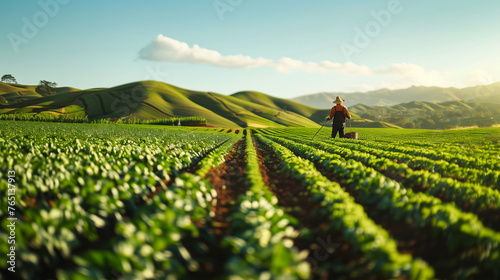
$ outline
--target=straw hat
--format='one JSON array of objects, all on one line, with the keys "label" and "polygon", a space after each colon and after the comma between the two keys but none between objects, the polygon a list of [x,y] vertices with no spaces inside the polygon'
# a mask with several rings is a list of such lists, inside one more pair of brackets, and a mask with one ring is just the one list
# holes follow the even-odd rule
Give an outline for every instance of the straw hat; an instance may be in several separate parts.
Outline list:
[{"label": "straw hat", "polygon": [[336,104],[340,104],[346,101],[344,100],[343,100],[338,96],[335,98],[337,99],[332,102]]}]

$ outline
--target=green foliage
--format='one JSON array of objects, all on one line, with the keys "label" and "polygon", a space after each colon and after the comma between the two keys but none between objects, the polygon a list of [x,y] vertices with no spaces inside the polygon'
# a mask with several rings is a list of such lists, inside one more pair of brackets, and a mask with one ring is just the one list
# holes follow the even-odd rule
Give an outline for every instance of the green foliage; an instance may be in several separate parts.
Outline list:
[{"label": "green foliage", "polygon": [[176,118],[160,119],[148,120],[138,121],[138,123],[143,124],[164,125],[171,125],[192,126],[200,126],[208,124],[206,118],[202,117],[184,117],[182,118]]},{"label": "green foliage", "polygon": [[72,115],[65,115],[43,114],[30,114],[26,113],[16,114],[17,113],[11,114],[7,114],[3,113],[5,114],[0,114],[0,120],[28,121],[43,122],[52,122],[75,123],[89,123],[87,116],[78,114]]},{"label": "green foliage", "polygon": [[[238,131],[218,128],[143,125],[137,120],[124,119],[115,125],[108,119],[95,120],[91,123],[20,122],[0,120],[0,178],[7,178],[8,171],[15,170],[16,202],[16,265],[22,268],[16,276],[21,279],[32,279],[47,273],[58,279],[190,279],[204,277],[240,279],[308,279],[323,275],[323,271],[312,271],[307,259],[315,256],[297,248],[304,242],[315,243],[315,233],[337,233],[345,244],[332,254],[342,254],[346,248],[360,257],[354,269],[337,262],[344,255],[337,255],[321,265],[332,271],[353,277],[389,279],[430,279],[444,274],[416,256],[399,252],[399,235],[392,235],[392,223],[398,223],[429,231],[429,242],[441,244],[451,259],[444,260],[449,267],[445,272],[454,277],[494,279],[500,277],[500,234],[482,223],[489,218],[481,213],[497,213],[500,205],[499,183],[500,147],[495,140],[499,130],[494,128],[456,131],[441,131],[386,129],[361,129],[360,134],[366,140],[328,139],[329,131],[323,131],[311,142],[316,129],[273,128]],[[278,172],[299,184],[317,208],[306,213],[322,224],[313,229],[305,228],[293,215],[301,206],[285,207],[272,190],[286,185],[268,186],[264,183],[256,145],[274,152],[282,167]],[[241,184],[246,190],[229,204],[228,223],[224,235],[215,235],[214,215],[220,195],[207,179],[222,170],[214,170],[228,159],[229,152],[245,162],[240,168],[245,171]],[[216,275],[206,274],[213,264],[211,252],[222,254]],[[0,201],[0,221],[4,228],[7,222],[7,198]],[[366,209],[385,215],[383,223],[377,224]],[[9,181],[0,179],[0,193],[7,193]],[[5,256],[10,250],[4,241],[0,251]],[[0,268],[6,270],[7,262],[2,262]],[[235,150],[236,143],[245,146]]]},{"label": "green foliage", "polygon": [[[78,113],[74,114],[56,114],[42,113],[38,114],[28,113],[4,113],[0,115],[0,120],[30,121],[43,122],[52,122],[75,123],[98,123],[102,124],[113,123],[113,122],[109,119],[96,119],[90,120],[86,115]],[[199,117],[187,117],[183,118],[176,118],[153,120],[125,119],[118,119],[114,123],[121,124],[140,124],[163,125],[178,125],[179,123],[183,126],[201,126],[206,125],[206,119]],[[74,107],[67,111],[69,113],[76,109]]]},{"label": "green foliage", "polygon": [[[15,170],[16,198],[18,207],[16,213],[20,222],[17,228],[16,253],[19,257],[19,265],[25,269],[19,274],[21,278],[30,279],[45,269],[58,270],[69,279],[83,275],[99,275],[103,278],[115,277],[112,271],[124,277],[144,278],[187,277],[186,267],[196,267],[196,262],[187,251],[186,247],[193,244],[192,237],[200,235],[200,229],[193,224],[200,220],[209,218],[213,200],[216,195],[208,183],[196,176],[185,174],[178,174],[180,170],[196,164],[205,154],[235,136],[193,131],[153,129],[134,126],[124,126],[89,124],[73,124],[25,123],[21,126],[16,122],[2,122],[0,133],[0,157],[5,159],[0,166],[0,175],[5,179],[9,170]],[[1,200],[0,218],[6,216],[7,200]],[[78,265],[77,269],[67,269],[63,264],[68,261],[73,261]],[[7,180],[0,180],[0,191],[7,193]],[[164,183],[177,176],[168,189]],[[160,191],[155,197],[149,198],[153,191]],[[99,247],[85,248],[95,243],[100,243]],[[0,251],[6,254],[7,247],[1,246]],[[82,253],[73,255],[76,250]],[[5,269],[6,263],[0,265]]]},{"label": "green foliage", "polygon": [[13,84],[17,84],[17,81],[13,75],[9,74],[6,74],[1,77],[1,82]]},{"label": "green foliage", "polygon": [[[291,149],[296,155],[300,156],[328,169],[346,182],[350,190],[357,193],[357,200],[362,203],[371,204],[375,203],[378,209],[387,209],[394,220],[402,220],[408,223],[415,223],[417,227],[429,226],[435,236],[446,234],[447,238],[447,246],[450,252],[470,252],[478,250],[481,254],[481,258],[476,258],[473,266],[483,270],[490,270],[495,275],[500,274],[500,260],[497,252],[500,248],[500,234],[484,226],[477,216],[471,213],[465,213],[452,204],[445,204],[439,199],[432,196],[432,191],[427,194],[421,192],[417,193],[403,187],[397,182],[368,167],[370,159],[367,155],[356,158],[356,150],[348,149],[344,150],[330,145],[303,140],[304,144],[278,137],[269,136],[275,141]],[[493,205],[498,205],[498,192],[467,185],[457,187],[451,179],[440,181],[439,175],[424,174],[423,178],[430,189],[434,183],[436,189],[446,187],[451,183],[448,190],[451,197],[467,200],[467,196],[477,192],[483,197],[478,200],[479,207],[492,207],[498,209]],[[496,199],[488,202],[488,195],[496,195]],[[473,188],[470,192],[460,192],[464,189]],[[321,147],[318,150],[312,146]],[[372,163],[378,168],[378,164]],[[295,139],[293,135],[289,137]]]},{"label": "green foliage", "polygon": [[416,101],[390,106],[369,106],[360,104],[352,107],[353,112],[360,114],[364,118],[373,121],[387,122],[405,128],[436,129],[450,129],[460,127],[476,126],[481,127],[488,127],[500,123],[500,103],[494,99],[490,102],[485,100],[481,101],[476,100],[466,101],[450,101],[438,103]]},{"label": "green foliage", "polygon": [[193,123],[203,123],[205,118],[208,125],[233,128],[251,126],[260,127],[292,126],[309,127],[318,127],[316,122],[321,115],[321,121],[328,112],[290,101],[283,103],[275,98],[262,94],[273,101],[266,105],[240,97],[229,96],[208,92],[201,92],[179,88],[168,84],[152,81],[145,81],[127,84],[115,87],[84,90],[80,90],[72,88],[49,88],[56,86],[45,80],[37,87],[20,85],[0,87],[0,93],[8,94],[9,108],[24,109],[32,110],[36,105],[37,112],[50,111],[55,107],[59,108],[82,104],[89,119],[94,120],[99,119],[156,120],[172,118],[199,117]]},{"label": "green foliage", "polygon": [[[345,141],[340,142],[327,139],[327,143],[311,141],[309,137],[293,136],[294,140],[341,155],[347,159],[353,159],[375,168],[382,172],[388,171],[405,179],[405,183],[418,187],[426,188],[430,191],[442,181],[441,176],[453,179],[447,184],[450,192],[458,199],[456,190],[462,189],[461,198],[466,199],[471,199],[470,194],[475,193],[474,201],[468,201],[472,206],[481,204],[481,200],[485,199],[490,201],[492,207],[500,207],[500,194],[492,193],[490,187],[500,189],[500,165],[500,161],[490,157],[484,158],[473,158],[469,156],[451,154],[441,151],[430,150],[425,148],[375,143],[371,142],[355,143]],[[426,178],[431,174],[435,177],[430,181]],[[463,192],[466,188],[469,192]],[[486,189],[480,185],[487,186]]]},{"label": "green foliage", "polygon": [[41,80],[39,84],[36,88],[35,91],[42,96],[48,96],[56,94],[55,87],[58,85],[54,82],[50,82],[45,80]]},{"label": "green foliage", "polygon": [[[311,193],[323,198],[322,206],[326,208],[329,215],[328,220],[335,229],[343,233],[344,237],[355,246],[355,250],[364,252],[371,263],[367,265],[373,267],[372,272],[385,278],[417,276],[413,279],[419,279],[425,276],[431,278],[434,274],[433,269],[418,260],[414,260],[410,257],[398,253],[396,243],[385,230],[378,226],[368,218],[362,207],[354,202],[348,193],[343,191],[339,184],[330,181],[317,171],[312,162],[294,155],[291,151],[276,143],[258,135],[257,139],[276,151],[284,166],[284,172],[288,173],[305,185]],[[309,155],[310,151],[299,147],[296,151],[302,156]],[[291,147],[293,142],[282,140],[281,143],[288,143]],[[312,214],[321,215],[319,211]]]},{"label": "green foliage", "polygon": [[239,137],[237,136],[221,144],[218,148],[213,151],[206,157],[201,160],[199,164],[200,168],[194,173],[201,177],[205,177],[208,173],[210,169],[216,167],[225,162],[225,158],[237,140],[239,140],[241,136]]},{"label": "green foliage", "polygon": [[246,167],[247,181],[251,188],[245,194],[238,197],[238,203],[231,217],[232,223],[232,235],[224,238],[222,246],[230,248],[234,253],[228,261],[226,268],[230,276],[238,276],[244,279],[256,279],[269,277],[272,275],[278,278],[303,279],[309,278],[309,265],[304,261],[305,255],[299,253],[293,245],[293,240],[299,233],[292,227],[297,225],[297,221],[285,213],[284,209],[277,205],[277,197],[264,185],[260,171],[256,151],[249,131],[247,129],[245,152],[247,156]]}]

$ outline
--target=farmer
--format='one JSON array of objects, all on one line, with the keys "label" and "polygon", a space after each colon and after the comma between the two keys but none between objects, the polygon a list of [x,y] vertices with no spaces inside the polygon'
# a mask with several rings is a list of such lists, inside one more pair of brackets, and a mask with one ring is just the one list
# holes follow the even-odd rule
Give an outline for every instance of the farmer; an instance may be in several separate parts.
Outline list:
[{"label": "farmer", "polygon": [[332,119],[333,117],[332,134],[332,138],[336,137],[337,132],[339,132],[339,136],[340,138],[344,138],[345,134],[345,122],[346,118],[351,118],[351,116],[346,106],[340,105],[346,100],[342,100],[338,95],[336,99],[332,102],[338,105],[332,107],[330,113],[330,115],[326,117],[327,121]]}]

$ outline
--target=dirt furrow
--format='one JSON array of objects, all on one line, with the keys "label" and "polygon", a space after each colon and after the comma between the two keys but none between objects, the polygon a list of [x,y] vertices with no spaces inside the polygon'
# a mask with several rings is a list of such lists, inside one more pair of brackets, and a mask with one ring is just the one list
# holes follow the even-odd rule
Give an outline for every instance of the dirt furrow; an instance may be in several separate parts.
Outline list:
[{"label": "dirt furrow", "polygon": [[[239,195],[243,194],[247,191],[248,186],[245,180],[246,161],[245,150],[245,140],[240,140],[234,144],[232,151],[227,155],[224,163],[218,167],[212,168],[206,177],[210,182],[211,186],[217,191],[217,200],[212,210],[215,214],[210,223],[207,223],[207,234],[200,235],[207,247],[205,251],[193,256],[200,262],[201,270],[190,275],[197,279],[213,279],[218,277],[224,275],[224,266],[228,258],[231,253],[228,249],[220,247],[221,240],[226,236],[231,234],[231,216],[233,206],[237,203]],[[191,252],[196,252],[196,248],[188,249]]]},{"label": "dirt furrow", "polygon": [[[472,213],[478,216],[478,217],[484,225],[495,230],[496,231],[500,231],[500,213],[499,209],[493,208],[486,209],[474,210],[469,202],[464,202],[460,203],[455,201],[451,197],[447,196],[442,192],[431,195],[440,199],[444,203],[454,202],[457,207],[463,211]],[[406,188],[406,189],[410,189],[416,193],[422,193],[427,194],[427,189],[420,186],[411,186],[411,183],[405,182],[405,178],[393,172],[388,170],[384,170],[379,166],[363,163],[364,166],[370,167],[374,169],[379,172],[386,177],[396,181]]]},{"label": "dirt furrow", "polygon": [[[389,232],[392,237],[397,241],[398,251],[402,253],[406,253],[424,260],[435,269],[436,277],[441,278],[449,278],[460,269],[466,267],[473,267],[478,258],[479,252],[473,249],[468,251],[458,252],[451,254],[447,246],[447,236],[442,232],[434,232],[431,226],[418,227],[414,222],[408,223],[401,220],[395,220],[389,211],[379,209],[376,204],[371,204],[363,203],[357,199],[359,194],[347,185],[346,181],[340,178],[331,171],[321,165],[315,164],[316,168],[331,181],[339,182],[343,189],[348,192],[354,198],[356,202],[363,206],[364,210],[372,220]],[[473,276],[480,276],[480,274],[476,274]]]},{"label": "dirt furrow", "polygon": [[[475,214],[484,225],[496,231],[500,231],[500,210],[495,208],[491,208],[485,209],[474,210],[470,202],[464,202],[460,203],[456,201],[454,201],[452,197],[447,196],[442,192],[435,194],[428,194],[435,197],[440,199],[443,203],[447,203],[454,202],[457,208],[461,209],[462,211],[471,213]],[[415,187],[406,182],[405,183],[403,178],[389,171],[381,171],[379,167],[374,166],[370,165],[365,165],[373,168],[385,176],[394,180],[400,183],[404,188],[413,190],[416,193],[423,193],[427,195],[427,189],[421,187]]]},{"label": "dirt furrow", "polygon": [[[453,201],[453,197],[447,196],[442,192],[431,195],[440,199],[443,203],[454,202],[458,208],[466,212],[474,213],[484,225],[496,231],[500,231],[500,210],[496,208],[483,209],[477,210],[473,209],[470,202],[464,202],[460,203],[456,201]],[[392,171],[384,169],[383,167],[372,164],[369,164],[365,162],[360,162],[365,166],[370,167],[377,171],[386,177],[398,182],[407,189],[411,189],[416,193],[423,193],[427,194],[428,189],[424,188],[420,186],[413,186],[407,180],[405,183],[405,177]],[[425,170],[421,169],[413,168],[410,163],[409,167],[413,170]],[[457,179],[455,178],[441,175],[443,179],[448,178]],[[385,158],[377,155],[373,155],[379,158]],[[318,148],[324,151],[328,151],[324,149]],[[307,145],[312,147],[312,145],[306,144]]]},{"label": "dirt furrow", "polygon": [[378,279],[367,274],[351,275],[352,270],[358,272],[367,271],[367,263],[362,253],[356,252],[351,244],[344,239],[341,232],[326,229],[329,224],[326,211],[321,206],[319,202],[315,202],[310,192],[297,180],[283,170],[280,158],[276,156],[273,150],[255,141],[260,168],[264,182],[277,197],[279,205],[286,209],[287,213],[296,218],[298,222],[299,237],[294,241],[296,246],[301,250],[306,250],[310,253],[307,259],[310,264],[313,279],[353,279]]},{"label": "dirt furrow", "polygon": [[224,163],[220,166],[216,168],[212,168],[208,173],[207,178],[217,193],[217,203],[213,209],[215,211],[214,222],[214,231],[219,237],[227,234],[232,206],[237,202],[237,197],[240,195],[245,193],[248,188],[245,178],[246,159],[245,152],[245,140],[241,140],[234,144],[233,150],[227,155]]}]

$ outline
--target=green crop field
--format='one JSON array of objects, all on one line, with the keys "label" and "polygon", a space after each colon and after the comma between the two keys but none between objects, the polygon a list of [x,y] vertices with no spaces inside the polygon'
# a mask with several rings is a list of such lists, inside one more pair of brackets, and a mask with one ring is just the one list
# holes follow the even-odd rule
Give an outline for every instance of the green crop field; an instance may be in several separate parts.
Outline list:
[{"label": "green crop field", "polygon": [[[277,127],[241,129],[120,124],[56,123],[0,121],[0,220],[2,224],[0,250],[2,257],[0,279],[387,279],[500,279],[500,128],[487,128],[443,131],[382,128],[356,128],[360,140],[328,138],[331,129],[325,128],[312,140],[318,128],[295,128]],[[14,262],[16,274],[8,274],[12,266]]]}]

